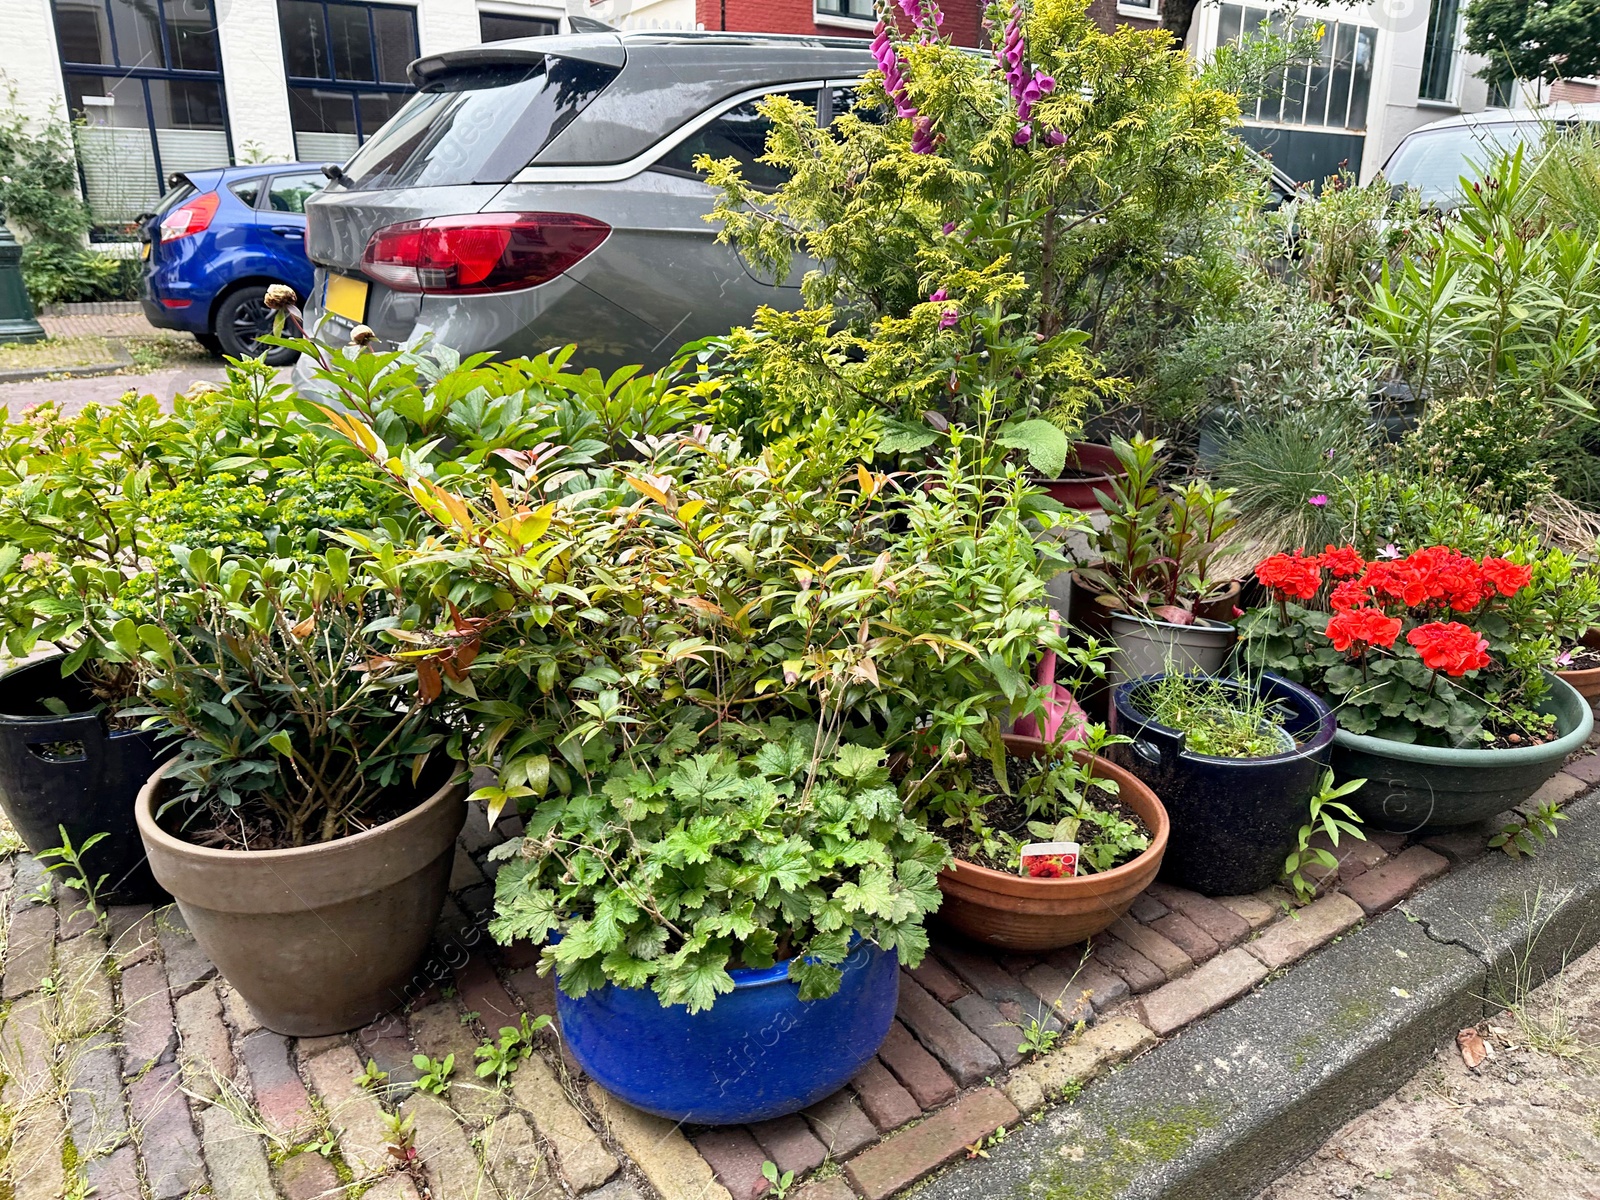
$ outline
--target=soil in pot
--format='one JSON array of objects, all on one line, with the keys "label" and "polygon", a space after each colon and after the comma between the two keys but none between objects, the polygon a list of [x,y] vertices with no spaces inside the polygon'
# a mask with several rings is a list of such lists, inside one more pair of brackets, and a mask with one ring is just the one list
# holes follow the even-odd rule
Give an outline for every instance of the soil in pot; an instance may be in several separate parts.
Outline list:
[{"label": "soil in pot", "polygon": [[409,795],[390,802],[404,814],[378,826],[328,842],[294,848],[245,851],[197,845],[172,821],[155,817],[169,786],[158,771],[141,791],[135,813],[156,879],[174,896],[187,925],[206,954],[266,1028],[291,1036],[324,1036],[365,1025],[407,999],[407,986],[426,950],[443,904],[458,835],[466,816],[465,785],[451,782],[451,767],[442,764]]},{"label": "soil in pot", "polygon": [[85,870],[92,880],[107,876],[99,895],[102,902],[127,904],[161,902],[166,898],[150,871],[135,822],[134,807],[141,787],[169,752],[157,734],[133,729],[109,729],[100,706],[79,680],[61,677],[59,656],[28,664],[0,678],[0,808],[34,855],[61,845],[63,828],[75,847],[99,833],[107,834],[84,855]]},{"label": "soil in pot", "polygon": [[[1028,823],[1046,818],[1030,816],[1023,800],[1016,793],[1025,782],[1045,771],[1048,760],[1028,757],[1008,759],[1008,782],[1013,794],[1003,792],[988,762],[974,762],[971,772],[975,793],[989,797],[983,808],[984,823],[997,832],[1007,834],[1022,844],[1049,839],[1029,831]],[[1131,846],[1109,863],[1108,868],[1121,865],[1149,847],[1151,832],[1139,811],[1116,796],[1097,791],[1092,795],[1092,807],[1109,821],[1130,827],[1122,833]],[[948,836],[953,853],[959,858],[993,871],[1017,873],[1016,856],[997,853],[998,847],[984,845],[965,828]],[[1099,847],[1108,855],[1116,852],[1103,838],[1098,844],[1090,843],[1094,830],[1086,821],[1077,836],[1084,849],[1084,865],[1080,873],[1088,874]]]},{"label": "soil in pot", "polygon": [[[934,919],[942,926],[972,940],[1011,950],[1055,949],[1080,942],[1106,929],[1125,913],[1140,893],[1154,881],[1167,848],[1169,824],[1166,812],[1156,794],[1125,768],[1076,750],[1077,761],[1091,767],[1097,777],[1110,778],[1118,784],[1117,800],[1134,811],[1150,834],[1150,846],[1132,860],[1112,869],[1072,878],[1028,879],[1013,871],[998,871],[959,858],[938,877],[944,900]],[[1034,739],[1006,736],[1007,752],[1013,759],[1045,755],[1048,747]]]},{"label": "soil in pot", "polygon": [[[1304,688],[1267,673],[1253,687],[1254,694],[1276,706],[1275,746],[1257,746],[1257,757],[1221,757],[1193,752],[1184,733],[1151,718],[1147,690],[1160,676],[1131,681],[1116,688],[1113,731],[1134,739],[1132,744],[1113,747],[1107,753],[1158,792],[1169,814],[1173,832],[1161,873],[1165,880],[1207,895],[1241,895],[1267,888],[1281,876],[1284,862],[1308,816],[1308,803],[1330,758],[1337,723],[1326,705]],[[1241,681],[1217,680],[1216,684],[1249,696],[1252,686]]]},{"label": "soil in pot", "polygon": [[1348,800],[1370,826],[1400,832],[1470,825],[1494,817],[1524,802],[1560,768],[1566,757],[1583,745],[1594,727],[1594,715],[1587,700],[1561,679],[1550,674],[1552,693],[1541,709],[1557,717],[1556,736],[1543,744],[1464,749],[1410,744],[1337,730],[1332,764],[1340,780],[1363,778],[1368,782]]}]

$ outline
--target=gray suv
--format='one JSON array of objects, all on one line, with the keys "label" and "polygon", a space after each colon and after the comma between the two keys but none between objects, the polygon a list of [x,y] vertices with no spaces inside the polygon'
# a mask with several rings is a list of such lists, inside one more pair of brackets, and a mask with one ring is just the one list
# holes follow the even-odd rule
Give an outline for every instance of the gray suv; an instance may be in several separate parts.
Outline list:
[{"label": "gray suv", "polygon": [[[755,159],[763,153],[768,124],[755,107],[765,97],[780,92],[816,106],[823,126],[855,101],[855,85],[874,65],[864,40],[770,35],[622,32],[521,39],[425,57],[410,66],[420,92],[341,168],[328,168],[331,184],[307,204],[307,250],[316,268],[316,284],[305,306],[308,326],[328,345],[342,345],[359,322],[394,344],[425,334],[464,353],[493,350],[511,358],[575,341],[582,365],[660,364],[682,344],[748,321],[759,306],[798,307],[799,269],[783,282],[754,270],[706,221],[715,194],[692,165],[699,153],[739,158],[752,182],[773,187],[782,177]],[[309,382],[303,358],[296,379]]]}]

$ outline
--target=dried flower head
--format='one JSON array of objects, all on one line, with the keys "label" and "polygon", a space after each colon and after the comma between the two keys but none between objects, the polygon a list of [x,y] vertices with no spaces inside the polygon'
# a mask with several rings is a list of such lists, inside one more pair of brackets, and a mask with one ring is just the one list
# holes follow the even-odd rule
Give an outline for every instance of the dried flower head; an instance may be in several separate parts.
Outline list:
[{"label": "dried flower head", "polygon": [[298,300],[297,294],[292,287],[282,284],[274,284],[267,287],[263,303],[267,308],[275,311],[285,309],[296,304]]}]

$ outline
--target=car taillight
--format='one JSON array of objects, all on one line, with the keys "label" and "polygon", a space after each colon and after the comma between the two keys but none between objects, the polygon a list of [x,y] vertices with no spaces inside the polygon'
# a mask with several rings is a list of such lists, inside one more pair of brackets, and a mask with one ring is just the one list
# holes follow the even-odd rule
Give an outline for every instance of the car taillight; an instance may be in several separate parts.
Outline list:
[{"label": "car taillight", "polygon": [[219,206],[219,195],[210,191],[173,209],[162,218],[159,228],[161,242],[168,242],[203,232],[208,228]]},{"label": "car taillight", "polygon": [[361,262],[364,273],[398,291],[461,294],[484,293],[527,288],[550,281],[596,249],[612,231],[610,225],[590,217],[559,213],[487,213],[407,221],[379,229],[371,236]]}]

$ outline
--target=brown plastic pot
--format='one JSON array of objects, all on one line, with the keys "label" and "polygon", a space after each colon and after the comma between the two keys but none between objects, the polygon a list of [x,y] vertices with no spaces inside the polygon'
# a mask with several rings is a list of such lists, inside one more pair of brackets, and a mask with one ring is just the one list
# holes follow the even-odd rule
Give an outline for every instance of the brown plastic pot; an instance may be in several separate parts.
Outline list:
[{"label": "brown plastic pot", "polygon": [[1039,481],[1050,496],[1067,508],[1090,513],[1101,511],[1103,507],[1095,491],[1108,492],[1117,478],[1127,473],[1111,447],[1095,443],[1081,442],[1071,446],[1066,461],[1066,468],[1074,470],[1073,476]]},{"label": "brown plastic pot", "polygon": [[288,1036],[324,1036],[364,1026],[405,1000],[404,988],[427,947],[446,894],[456,839],[466,817],[465,786],[447,783],[410,812],[376,828],[316,846],[252,852],[205,848],[180,840],[158,826],[154,813],[165,787],[165,768],[154,773],[139,794],[134,815],[156,879],[171,893],[196,941],[265,1027]]},{"label": "brown plastic pot", "polygon": [[[1105,930],[1126,912],[1137,897],[1156,879],[1167,845],[1170,827],[1167,812],[1154,792],[1128,771],[1099,757],[1075,751],[1078,762],[1092,762],[1095,775],[1117,781],[1120,800],[1137,813],[1151,831],[1150,845],[1139,857],[1109,871],[1068,879],[1035,879],[987,868],[958,859],[938,877],[944,899],[936,917],[941,924],[973,940],[1008,950],[1027,951],[1054,949],[1078,943]],[[1036,757],[1046,752],[1046,744],[1036,739],[1006,736],[1007,752],[1014,757]]]}]

